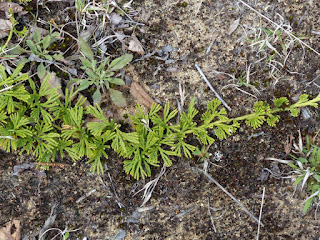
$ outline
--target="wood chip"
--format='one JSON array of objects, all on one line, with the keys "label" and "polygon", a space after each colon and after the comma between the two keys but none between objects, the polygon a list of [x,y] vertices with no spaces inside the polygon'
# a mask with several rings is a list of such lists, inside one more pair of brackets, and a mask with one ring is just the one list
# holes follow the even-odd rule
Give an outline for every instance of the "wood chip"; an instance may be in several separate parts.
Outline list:
[{"label": "wood chip", "polygon": [[141,104],[145,106],[149,109],[151,108],[152,103],[156,103],[145,91],[138,83],[134,82],[132,82],[130,90],[130,92],[135,99]]}]

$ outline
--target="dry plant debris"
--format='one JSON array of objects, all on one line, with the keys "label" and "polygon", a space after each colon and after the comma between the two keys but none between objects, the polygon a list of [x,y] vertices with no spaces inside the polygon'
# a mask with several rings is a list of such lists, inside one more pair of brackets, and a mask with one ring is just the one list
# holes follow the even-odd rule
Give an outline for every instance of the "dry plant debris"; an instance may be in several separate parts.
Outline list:
[{"label": "dry plant debris", "polygon": [[18,4],[13,2],[0,2],[0,10],[5,12],[8,13],[9,13],[10,9],[12,9],[12,12],[15,13],[23,13],[24,8]]},{"label": "dry plant debris", "polygon": [[145,52],[142,45],[138,39],[135,35],[134,32],[131,36],[132,39],[131,39],[129,43],[128,50],[133,51],[131,52],[135,52],[141,55],[144,55],[145,53]]},{"label": "dry plant debris", "polygon": [[13,27],[10,21],[9,20],[1,19],[0,20],[0,39],[4,38],[8,36],[10,31],[11,31]]},{"label": "dry plant debris", "polygon": [[5,226],[5,227],[0,228],[0,240],[20,240],[21,238],[21,230],[20,221],[18,220],[13,220],[11,221],[6,223]]},{"label": "dry plant debris", "polygon": [[151,108],[152,103],[156,103],[155,102],[149,95],[138,83],[134,82],[131,83],[130,91],[131,95],[141,104],[145,106],[149,109]]}]

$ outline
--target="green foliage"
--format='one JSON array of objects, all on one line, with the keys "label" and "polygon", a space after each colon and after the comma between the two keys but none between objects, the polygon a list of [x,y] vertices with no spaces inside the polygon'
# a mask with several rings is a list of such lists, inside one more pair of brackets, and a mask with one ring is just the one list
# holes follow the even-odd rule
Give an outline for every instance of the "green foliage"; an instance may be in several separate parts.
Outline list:
[{"label": "green foliage", "polygon": [[137,136],[137,141],[131,141],[126,147],[126,154],[122,153],[123,149],[119,149],[119,154],[131,159],[124,161],[124,169],[126,173],[130,174],[135,178],[139,179],[139,175],[143,178],[147,176],[151,176],[151,170],[150,166],[159,166],[159,157],[167,166],[171,166],[172,162],[168,156],[178,156],[171,148],[174,146],[174,139],[175,137],[167,123],[177,112],[175,111],[169,113],[169,103],[165,107],[164,116],[162,119],[158,114],[161,108],[158,104],[153,104],[148,115],[144,113],[139,105],[137,107],[137,112],[135,115],[131,116]]},{"label": "green foliage", "polygon": [[50,126],[52,124],[53,118],[53,117],[49,109],[56,107],[58,104],[58,100],[60,96],[55,88],[50,88],[50,86],[48,83],[50,77],[49,73],[41,85],[39,90],[36,89],[36,86],[34,82],[29,77],[29,83],[32,90],[32,94],[31,94],[29,99],[28,102],[29,107],[31,110],[30,116],[34,122],[37,122],[40,117],[42,117],[42,118],[46,124]]},{"label": "green foliage", "polygon": [[79,13],[81,15],[84,11],[86,3],[85,0],[75,0],[75,3],[76,9]]},{"label": "green foliage", "polygon": [[[248,37],[248,40],[251,44],[251,46],[255,46],[258,53],[262,52],[266,54],[268,63],[278,56],[281,58],[288,55],[293,48],[293,47],[298,45],[299,43],[297,40],[282,30],[278,28],[275,29],[271,28],[262,28],[256,30],[259,31],[259,34],[255,34],[254,33],[252,37]],[[296,37],[301,40],[309,38],[305,37],[300,36],[301,37]],[[260,34],[261,29],[264,34]],[[294,35],[294,33],[291,34]]]},{"label": "green foliage", "polygon": [[295,161],[294,163],[286,163],[294,169],[294,176],[295,180],[294,185],[298,185],[299,183],[302,185],[301,189],[307,184],[307,191],[311,192],[310,196],[305,200],[305,204],[303,208],[303,213],[306,213],[309,208],[314,200],[320,198],[320,147],[310,144],[309,138],[307,135],[307,144],[305,148],[301,149],[298,155],[291,155]]},{"label": "green foliage", "polygon": [[31,2],[33,1],[31,0],[19,0],[19,3],[26,5]]},{"label": "green foliage", "polygon": [[[259,127],[265,122],[271,126],[275,125],[279,120],[278,112],[285,111],[289,112],[296,117],[301,107],[310,106],[316,107],[320,99],[320,95],[310,100],[307,95],[302,95],[297,103],[290,105],[287,98],[278,98],[273,101],[274,107],[261,100],[254,105],[253,113],[235,118],[229,118],[225,109],[217,98],[208,103],[206,111],[200,116],[198,111],[195,107],[195,97],[191,100],[187,111],[182,113],[177,121],[178,110],[170,110],[170,105],[166,104],[163,108],[155,103],[146,114],[138,104],[136,114],[130,116],[132,121],[134,132],[122,132],[120,124],[106,118],[99,105],[84,107],[85,98],[75,99],[77,93],[72,89],[65,89],[65,100],[61,99],[55,88],[51,88],[49,84],[49,75],[44,77],[41,85],[37,86],[27,73],[21,73],[23,65],[19,65],[12,74],[8,74],[4,67],[0,65],[0,147],[8,152],[18,150],[22,153],[34,154],[39,162],[45,162],[54,161],[58,157],[62,158],[68,156],[75,161],[86,158],[92,172],[103,173],[103,162],[107,160],[111,149],[124,158],[124,171],[137,179],[151,176],[151,169],[163,163],[170,167],[174,158],[184,156],[190,158],[194,155],[201,157],[206,156],[206,149],[217,139],[222,140],[238,130],[242,121],[254,129]],[[112,72],[121,68],[127,63],[128,59],[118,58],[109,64],[105,72]],[[309,159],[310,169],[316,169],[319,159],[319,149],[311,154]],[[312,188],[313,194],[317,192],[317,188]],[[314,175],[315,180],[319,179],[318,175]],[[23,86],[25,81],[28,87]],[[89,53],[84,54],[89,58]],[[200,150],[198,145],[203,145]],[[83,61],[89,61],[86,57]],[[92,65],[92,70],[96,67]]]},{"label": "green foliage", "polygon": [[94,56],[88,44],[81,38],[80,38],[79,42],[81,51],[85,57],[80,57],[83,66],[81,67],[85,72],[88,78],[80,79],[74,79],[69,83],[76,82],[79,84],[78,90],[81,91],[87,89],[92,85],[96,86],[95,87],[95,91],[93,94],[93,98],[94,104],[99,103],[102,97],[101,92],[105,92],[107,90],[113,102],[117,105],[121,107],[126,105],[126,101],[121,92],[112,88],[113,85],[124,85],[124,81],[122,79],[114,77],[116,71],[120,70],[124,67],[132,60],[133,56],[132,54],[126,54],[122,56],[117,58],[110,62],[110,58],[108,57],[99,63],[95,59],[94,61]]},{"label": "green foliage", "polygon": [[51,55],[49,50],[49,46],[53,43],[56,42],[58,37],[59,37],[59,33],[55,32],[51,33],[43,38],[42,38],[40,30],[38,30],[33,33],[33,40],[27,40],[26,42],[32,54],[33,54],[37,57],[42,59],[43,60],[37,59],[35,59],[36,61],[41,62],[44,60],[52,61],[55,59],[60,59],[61,57],[59,54]]},{"label": "green foliage", "polygon": [[211,145],[206,146],[208,147],[202,146],[202,148],[200,149],[197,147],[195,151],[192,153],[194,156],[198,156],[199,157],[199,161],[202,162],[203,162],[204,159],[208,159],[210,157],[210,153],[208,153],[208,150]]},{"label": "green foliage", "polygon": [[4,67],[0,64],[0,89],[1,87],[0,94],[0,110],[6,110],[9,114],[20,108],[22,103],[20,102],[28,102],[30,95],[22,84],[24,81],[29,79],[28,75],[27,73],[21,74],[20,73],[24,65],[20,64],[10,76],[8,76]]}]

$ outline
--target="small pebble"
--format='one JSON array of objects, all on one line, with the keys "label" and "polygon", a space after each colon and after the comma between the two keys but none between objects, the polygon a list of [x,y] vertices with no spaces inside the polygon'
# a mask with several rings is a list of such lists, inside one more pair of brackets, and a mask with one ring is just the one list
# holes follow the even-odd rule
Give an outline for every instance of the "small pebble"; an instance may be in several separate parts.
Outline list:
[{"label": "small pebble", "polygon": [[160,89],[160,85],[158,84],[154,84],[150,86],[151,89],[156,90]]}]

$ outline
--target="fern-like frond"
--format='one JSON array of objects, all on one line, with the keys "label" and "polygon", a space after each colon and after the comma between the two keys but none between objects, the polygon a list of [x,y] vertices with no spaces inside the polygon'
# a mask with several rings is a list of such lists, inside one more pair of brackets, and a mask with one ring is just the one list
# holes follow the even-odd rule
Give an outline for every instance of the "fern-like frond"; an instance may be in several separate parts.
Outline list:
[{"label": "fern-like frond", "polygon": [[139,180],[140,177],[144,178],[151,175],[151,171],[149,166],[147,164],[146,171],[142,165],[143,161],[141,154],[140,149],[136,149],[136,150],[133,155],[134,156],[133,159],[124,161],[124,169],[126,173],[132,175],[135,179]]},{"label": "fern-like frond", "polygon": [[278,115],[267,114],[267,120],[266,120],[269,126],[273,127],[275,126],[278,121],[279,123],[280,116]]},{"label": "fern-like frond", "polygon": [[235,130],[235,128],[231,125],[225,124],[221,124],[219,123],[215,125],[217,127],[214,130],[215,133],[219,140],[222,140],[227,138],[227,136],[232,134]]},{"label": "fern-like frond", "polygon": [[88,129],[92,135],[97,137],[102,135],[103,134],[107,133],[106,135],[110,136],[111,132],[110,130],[107,130],[110,125],[109,123],[101,122],[89,122],[87,125]]},{"label": "fern-like frond", "polygon": [[221,101],[215,98],[213,100],[209,102],[207,106],[207,110],[202,116],[202,121],[203,121],[205,126],[206,126],[212,122],[215,118],[219,118],[215,120],[221,120],[223,121],[228,119],[228,117],[226,115],[227,113],[225,108],[221,108],[219,111],[218,108],[221,104]]},{"label": "fern-like frond", "polygon": [[245,121],[246,124],[254,129],[255,129],[261,126],[265,120],[265,116],[257,114],[251,117],[248,117]]},{"label": "fern-like frond", "polygon": [[74,142],[71,140],[67,140],[62,138],[58,138],[57,141],[57,145],[52,151],[52,158],[55,159],[56,154],[59,153],[61,159],[65,157],[64,152],[67,152],[70,157],[71,157],[73,161],[79,160],[80,158],[80,157],[73,147]]},{"label": "fern-like frond", "polygon": [[291,116],[296,117],[298,116],[300,112],[300,108],[291,108],[289,109]]},{"label": "fern-like frond", "polygon": [[87,156],[89,159],[86,163],[88,164],[89,163],[91,164],[90,171],[94,173],[96,172],[97,174],[102,173],[103,173],[102,158],[108,159],[108,155],[105,150],[111,146],[105,144],[107,143],[102,139],[94,139],[91,145],[92,150],[90,152]]},{"label": "fern-like frond", "polygon": [[2,123],[3,124],[7,123],[7,118],[8,118],[7,114],[3,111],[0,110],[0,125]]},{"label": "fern-like frond", "polygon": [[175,155],[181,157],[182,155],[182,151],[180,150],[183,150],[184,155],[189,158],[193,157],[192,156],[191,152],[192,153],[196,148],[196,147],[183,141],[184,140],[180,140],[173,148],[173,149],[175,153]]},{"label": "fern-like frond", "polygon": [[111,146],[120,156],[129,157],[130,157],[132,152],[129,152],[130,145],[135,145],[139,144],[138,136],[137,133],[125,133],[121,131],[118,129],[116,129],[115,136],[113,137]]},{"label": "fern-like frond", "polygon": [[273,100],[274,104],[277,108],[279,108],[283,106],[284,103],[285,106],[289,105],[289,101],[286,97],[282,97],[280,98],[276,98]]},{"label": "fern-like frond", "polygon": [[171,151],[164,150],[161,148],[159,148],[159,151],[162,159],[167,167],[170,167],[172,164],[172,162],[168,156],[173,155],[175,156],[175,152]]},{"label": "fern-like frond", "polygon": [[42,155],[47,152],[52,152],[53,148],[55,148],[58,144],[58,139],[60,136],[60,134],[51,131],[53,130],[52,126],[44,123],[38,123],[35,127],[36,133],[34,136],[35,147],[34,152],[35,156],[38,157]]},{"label": "fern-like frond", "polygon": [[84,122],[83,117],[84,111],[82,106],[78,106],[80,107],[74,107],[69,110],[72,121],[72,125],[78,128],[81,128]]},{"label": "fern-like frond", "polygon": [[74,90],[73,86],[70,90],[66,87],[64,101],[57,99],[57,105],[53,105],[55,106],[49,108],[49,111],[52,112],[55,119],[59,119],[63,120],[64,124],[70,124],[71,120],[71,115],[70,117],[69,109],[73,107],[78,107],[83,106],[83,105],[86,100],[87,99],[82,96],[81,96],[77,99],[75,104],[73,104],[73,101],[76,96],[78,92],[79,91],[74,91]]},{"label": "fern-like frond", "polygon": [[167,103],[164,108],[163,113],[163,117],[160,117],[160,115],[156,114],[149,115],[150,119],[152,122],[154,126],[153,129],[157,131],[158,131],[158,128],[166,129],[168,134],[170,134],[171,133],[170,120],[176,116],[178,112],[176,109],[170,112],[170,105],[171,104]]}]

